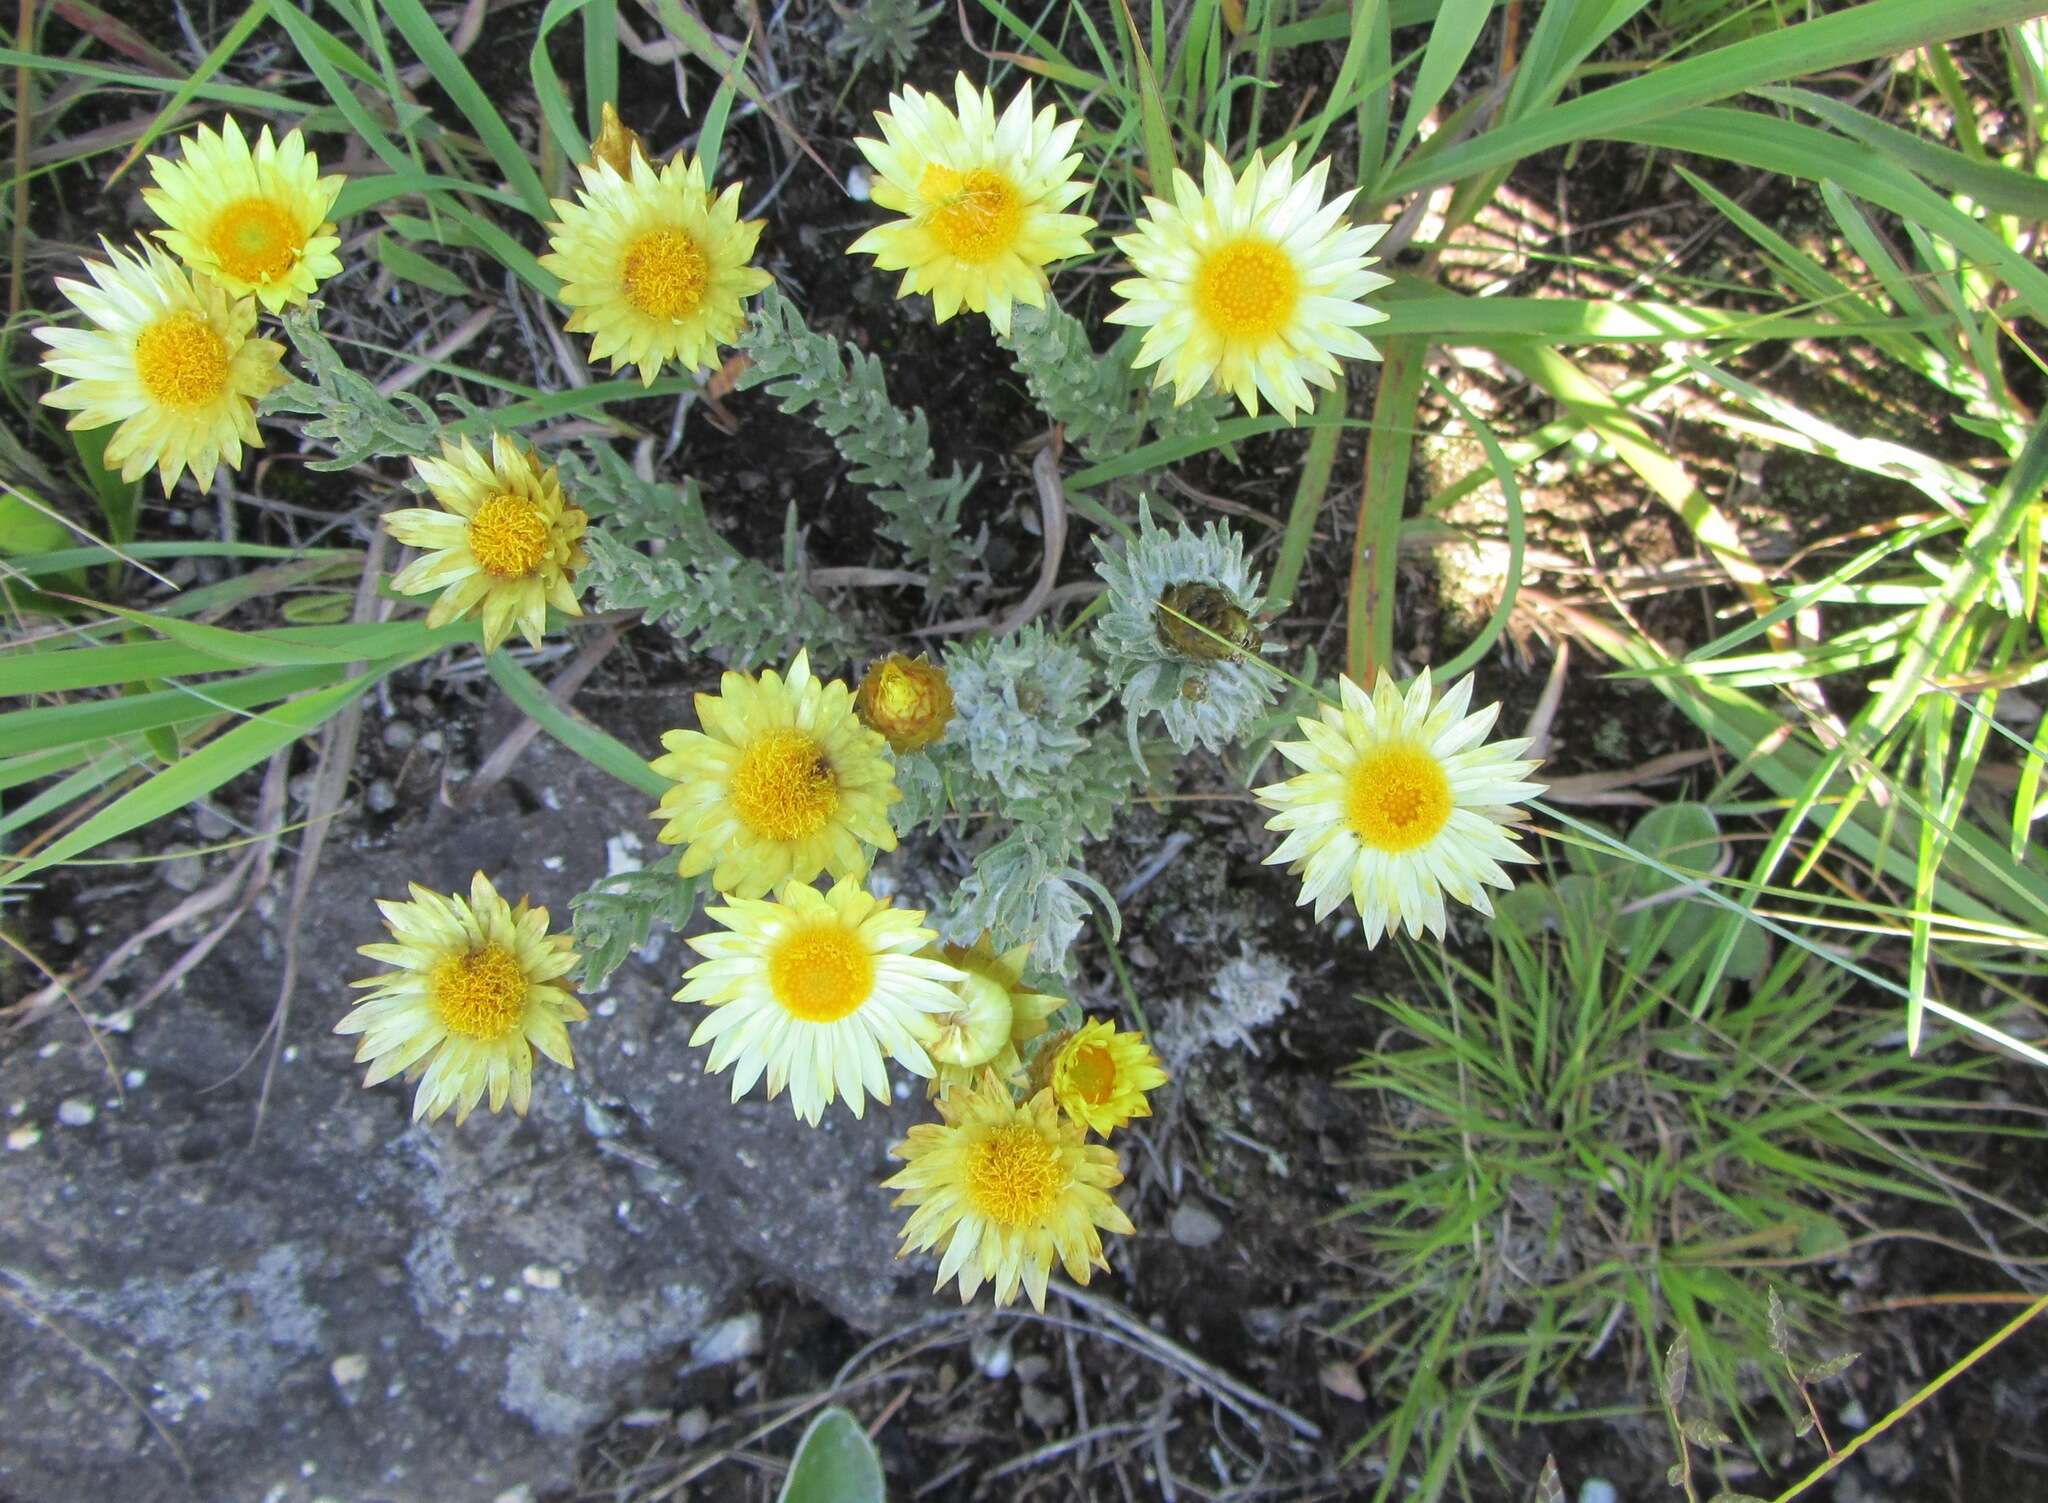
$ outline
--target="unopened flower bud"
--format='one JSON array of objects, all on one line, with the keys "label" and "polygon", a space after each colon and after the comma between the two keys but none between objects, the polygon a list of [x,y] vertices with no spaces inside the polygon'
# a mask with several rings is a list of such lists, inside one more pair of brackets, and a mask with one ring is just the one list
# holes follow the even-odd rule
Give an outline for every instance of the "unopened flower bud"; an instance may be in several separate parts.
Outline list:
[{"label": "unopened flower bud", "polygon": [[897,754],[915,751],[940,739],[954,715],[954,699],[943,669],[922,656],[912,659],[900,653],[873,662],[859,685],[854,708],[862,722],[884,736]]},{"label": "unopened flower bud", "polygon": [[624,126],[613,105],[606,101],[601,107],[601,129],[591,148],[591,162],[608,164],[623,177],[632,178],[634,159],[650,160],[641,139],[636,132]]},{"label": "unopened flower bud", "polygon": [[1184,582],[1171,585],[1160,595],[1154,617],[1159,639],[1168,649],[1192,660],[1211,662],[1234,658],[1245,652],[1256,651],[1262,638],[1258,626],[1228,591],[1204,582]]},{"label": "unopened flower bud", "polygon": [[969,972],[953,987],[960,1002],[955,1010],[930,1016],[930,1022],[936,1026],[936,1035],[926,1042],[927,1051],[937,1064],[975,1068],[991,1061],[1012,1041],[1013,1010],[1009,991],[994,980]]}]

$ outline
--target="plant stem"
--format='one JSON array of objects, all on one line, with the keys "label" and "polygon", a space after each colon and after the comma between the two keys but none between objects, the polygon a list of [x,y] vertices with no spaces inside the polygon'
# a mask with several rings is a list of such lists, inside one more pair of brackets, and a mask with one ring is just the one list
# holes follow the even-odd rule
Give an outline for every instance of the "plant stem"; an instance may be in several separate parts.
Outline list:
[{"label": "plant stem", "polygon": [[1369,690],[1379,670],[1391,664],[1393,639],[1393,611],[1400,525],[1413,451],[1413,421],[1423,381],[1428,343],[1418,335],[1385,339],[1379,388],[1367,443],[1348,602],[1348,666],[1352,680]]},{"label": "plant stem", "polygon": [[1268,608],[1277,614],[1292,601],[1327,491],[1348,404],[1348,387],[1341,376],[1335,386],[1324,394],[1317,411],[1298,484],[1269,583]]}]

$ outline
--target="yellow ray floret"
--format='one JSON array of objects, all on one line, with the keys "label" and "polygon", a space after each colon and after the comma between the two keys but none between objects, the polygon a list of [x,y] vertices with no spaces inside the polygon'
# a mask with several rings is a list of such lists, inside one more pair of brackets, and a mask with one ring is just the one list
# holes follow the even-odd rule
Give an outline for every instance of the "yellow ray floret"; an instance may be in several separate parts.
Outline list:
[{"label": "yellow ray floret", "polygon": [[104,450],[105,463],[131,482],[155,467],[166,496],[187,468],[202,489],[211,485],[221,459],[238,468],[244,444],[261,447],[255,403],[283,382],[282,344],[249,336],[258,315],[253,301],[233,298],[206,278],[194,278],[154,246],[143,245],[139,256],[127,255],[102,241],[108,260],[84,262],[91,283],[59,278],[56,285],[92,324],[90,328],[39,327],[34,333],[51,348],[41,357],[47,369],[70,380],[44,394],[42,402],[74,413],[65,426],[78,430],[120,424]]},{"label": "yellow ray floret", "polygon": [[1091,1018],[1056,1047],[1048,1044],[1045,1052],[1051,1056],[1049,1079],[1055,1097],[1072,1120],[1105,1137],[1134,1118],[1151,1115],[1146,1093],[1166,1083],[1169,1077],[1142,1032],[1118,1030],[1111,1022]]},{"label": "yellow ray floret", "polygon": [[1512,886],[1500,863],[1531,861],[1504,827],[1510,806],[1540,795],[1544,785],[1523,780],[1538,764],[1520,757],[1530,742],[1520,739],[1484,744],[1500,706],[1467,714],[1473,684],[1469,675],[1436,700],[1427,670],[1403,694],[1383,672],[1370,698],[1348,678],[1340,678],[1340,702],[1298,722],[1306,740],[1275,747],[1304,772],[1284,782],[1254,790],[1260,803],[1279,812],[1266,825],[1288,836],[1267,859],[1304,876],[1299,902],[1312,903],[1319,921],[1350,896],[1358,909],[1369,945],[1405,924],[1411,936],[1446,934],[1446,895],[1491,914],[1486,888]]},{"label": "yellow ray floret", "polygon": [[712,1044],[705,1068],[713,1074],[733,1067],[732,1100],[739,1100],[765,1075],[769,1100],[788,1088],[796,1116],[816,1125],[827,1105],[840,1098],[858,1119],[869,1094],[885,1104],[890,1098],[884,1055],[921,1078],[932,1074],[922,1038],[930,1032],[929,1016],[947,1007],[960,971],[921,952],[935,937],[918,910],[897,909],[867,893],[856,879],[844,879],[824,893],[802,882],[786,883],[777,900],[739,899],[705,912],[726,929],[687,940],[705,959],[688,971],[678,1001],[703,1003],[714,1009],[692,1032],[691,1045]]},{"label": "yellow ray floret", "polygon": [[394,577],[393,588],[412,595],[442,591],[428,615],[428,626],[439,627],[475,611],[480,614],[485,650],[495,650],[516,628],[535,648],[540,645],[550,604],[567,616],[581,615],[573,578],[588,561],[581,545],[587,522],[585,512],[566,503],[556,468],[543,466],[534,450],[502,434],[493,434],[488,459],[465,440],[443,444],[441,458],[415,458],[414,468],[442,508],[408,508],[386,514],[383,524],[401,543],[428,551]]},{"label": "yellow ray floret", "polygon": [[1181,170],[1173,172],[1173,202],[1150,198],[1132,234],[1116,238],[1136,274],[1111,289],[1128,301],[1107,315],[1107,321],[1146,329],[1133,367],[1156,366],[1153,386],[1173,385],[1176,405],[1212,388],[1234,394],[1249,413],[1257,414],[1261,397],[1290,422],[1314,403],[1308,386],[1332,387],[1339,370],[1338,357],[1379,358],[1376,348],[1356,330],[1387,317],[1360,300],[1391,280],[1367,269],[1383,226],[1350,227],[1341,216],[1355,189],[1323,203],[1327,159],[1296,180],[1292,144],[1268,164],[1258,152],[1238,178],[1214,147],[1207,147],[1202,188]]},{"label": "yellow ray floret", "polygon": [[989,1069],[1008,1084],[1022,1075],[1021,1045],[1046,1033],[1050,1016],[1067,1000],[1061,996],[1036,992],[1022,978],[1031,946],[1030,941],[1002,953],[995,950],[991,937],[984,932],[970,947],[947,942],[934,953],[963,972],[965,978],[954,988],[959,1001],[939,1019],[939,1033],[927,1043],[936,1067],[931,1094],[977,1083]]},{"label": "yellow ray floret", "polygon": [[411,901],[378,901],[394,942],[365,945],[358,952],[393,969],[351,984],[372,991],[334,1028],[338,1034],[363,1034],[355,1061],[371,1064],[363,1085],[374,1086],[402,1071],[419,1082],[411,1116],[433,1120],[453,1106],[459,1126],[487,1092],[492,1113],[508,1103],[521,1116],[529,1109],[534,1048],[565,1068],[574,1069],[566,1023],[585,1019],[585,1010],[561,980],[578,962],[569,935],[549,935],[547,909],[508,905],[483,872],[477,871],[467,900],[410,884]]},{"label": "yellow ray floret", "polygon": [[758,678],[735,671],[723,674],[719,695],[695,695],[700,731],[675,730],[662,737],[666,754],[650,763],[655,772],[677,784],[663,795],[654,817],[666,821],[657,838],[664,844],[685,845],[678,871],[685,877],[709,872],[718,891],[740,898],[760,898],[791,879],[807,883],[825,871],[835,878],[863,876],[870,862],[869,848],[895,849],[887,808],[901,797],[885,740],[855,717],[852,693],[843,681],[821,682],[812,675],[806,651],[799,651],[786,677],[769,668]]},{"label": "yellow ray floret", "polygon": [[876,172],[872,201],[905,217],[870,229],[848,251],[873,255],[878,269],[904,272],[898,296],[929,292],[941,323],[963,308],[986,314],[998,333],[1008,334],[1014,304],[1044,308],[1049,286],[1046,265],[1087,252],[1093,218],[1065,211],[1093,187],[1072,177],[1082,158],[1071,152],[1079,122],[1058,122],[1052,105],[1033,115],[1028,83],[998,118],[993,96],[961,75],[956,79],[956,112],[935,96],[907,86],[877,117],[883,138],[855,140]]},{"label": "yellow ray floret", "polygon": [[551,227],[550,252],[539,263],[562,279],[561,302],[571,310],[567,331],[592,333],[591,364],[610,358],[612,371],[636,365],[644,385],[652,383],[667,360],[689,373],[716,367],[718,346],[734,342],[745,320],[744,299],[771,284],[770,275],[750,265],[763,222],[739,220],[740,185],[730,185],[713,200],[701,161],[677,159],[657,170],[642,153],[628,151],[625,172],[606,159],[580,166],[582,185],[575,202],[553,201],[559,222]]},{"label": "yellow ray floret", "polygon": [[271,313],[307,300],[322,280],[339,272],[338,237],[329,216],[346,179],[341,174],[320,177],[317,160],[296,128],[278,142],[265,124],[252,148],[231,115],[218,134],[203,124],[183,140],[180,160],[151,156],[148,161],[156,186],[142,190],[145,202],[166,227],[155,234],[194,271],[210,277],[236,296],[254,295]]},{"label": "yellow ray floret", "polygon": [[900,1191],[894,1205],[916,1207],[904,1226],[902,1255],[934,1247],[941,1253],[936,1289],[957,1276],[963,1304],[986,1282],[992,1282],[997,1305],[1013,1303],[1020,1284],[1040,1311],[1051,1266],[1056,1257],[1076,1283],[1088,1284],[1093,1268],[1108,1269],[1099,1230],[1130,1234],[1136,1229],[1109,1193],[1123,1178],[1116,1154],[1105,1146],[1085,1143],[1082,1127],[1061,1118],[1050,1090],[1019,1106],[1007,1087],[990,1072],[977,1086],[949,1092],[937,1102],[943,1123],[917,1125],[890,1151],[905,1167],[882,1185]]}]

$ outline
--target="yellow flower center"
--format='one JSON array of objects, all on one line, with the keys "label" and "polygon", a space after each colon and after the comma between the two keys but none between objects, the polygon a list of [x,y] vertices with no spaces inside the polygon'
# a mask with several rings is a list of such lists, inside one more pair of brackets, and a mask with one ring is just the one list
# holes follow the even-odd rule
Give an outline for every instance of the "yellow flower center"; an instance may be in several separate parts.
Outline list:
[{"label": "yellow flower center", "polygon": [[690,317],[703,305],[710,278],[710,267],[704,252],[692,236],[680,229],[664,228],[643,233],[629,244],[622,263],[621,284],[626,299],[639,314],[655,320],[675,320]]},{"label": "yellow flower center", "polygon": [[1365,846],[1394,855],[1413,850],[1430,842],[1448,822],[1454,803],[1449,781],[1437,759],[1415,746],[1395,745],[1374,750],[1363,757],[1349,775],[1346,802],[1347,824]]},{"label": "yellow flower center", "polygon": [[1074,1090],[1091,1106],[1102,1106],[1110,1100],[1116,1089],[1117,1072],[1114,1058],[1108,1048],[1090,1043],[1073,1050],[1067,1062],[1067,1077]]},{"label": "yellow flower center", "polygon": [[730,782],[731,803],[750,833],[770,841],[795,841],[822,831],[841,804],[837,775],[818,743],[806,733],[793,729],[770,732],[751,743],[741,755]]},{"label": "yellow flower center", "polygon": [[510,493],[501,493],[488,499],[479,507],[468,523],[468,545],[479,566],[493,577],[508,579],[526,577],[536,569],[548,551],[549,527],[538,506],[530,498]]},{"label": "yellow flower center", "polygon": [[135,359],[138,376],[150,395],[162,406],[186,409],[200,407],[217,399],[227,387],[230,363],[227,341],[205,321],[191,312],[180,312],[146,327],[136,339]]},{"label": "yellow flower center", "polygon": [[1017,190],[1004,175],[986,168],[976,168],[964,174],[936,163],[926,167],[918,186],[919,196],[934,206],[926,223],[934,239],[947,254],[967,264],[984,264],[1010,249],[1017,238],[1022,216],[1022,204]]},{"label": "yellow flower center", "polygon": [[1263,240],[1243,239],[1224,246],[1205,257],[1198,273],[1194,293],[1196,307],[1206,322],[1226,337],[1256,339],[1273,335],[1291,320],[1300,292],[1300,281],[1291,258],[1279,247]]},{"label": "yellow flower center", "polygon": [[856,931],[841,923],[829,921],[797,928],[778,943],[768,959],[769,984],[776,1000],[792,1017],[807,1023],[828,1024],[855,1012],[872,995],[875,979],[874,958]]},{"label": "yellow flower center", "polygon": [[443,1025],[452,1035],[483,1042],[497,1042],[515,1031],[521,1024],[530,984],[516,956],[502,945],[491,944],[480,950],[449,958],[433,969],[430,983],[433,1004]]},{"label": "yellow flower center", "polygon": [[967,1151],[966,1195],[974,1211],[1009,1230],[1043,1225],[1068,1183],[1057,1147],[1042,1130],[1028,1122],[1015,1122],[996,1127]]},{"label": "yellow flower center", "polygon": [[225,272],[235,279],[262,286],[292,270],[302,248],[301,232],[293,217],[273,201],[257,195],[235,200],[215,216],[205,241]]}]

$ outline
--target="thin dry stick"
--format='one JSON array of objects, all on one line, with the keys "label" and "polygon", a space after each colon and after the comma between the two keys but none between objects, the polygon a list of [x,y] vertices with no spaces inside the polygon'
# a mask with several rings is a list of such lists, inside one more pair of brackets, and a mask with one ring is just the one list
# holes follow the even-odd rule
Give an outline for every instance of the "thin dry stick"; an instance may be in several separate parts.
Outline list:
[{"label": "thin dry stick", "polygon": [[2048,1307],[2048,1293],[2033,1300],[2027,1309],[1872,1426],[1859,1434],[1839,1452],[1831,1455],[1805,1477],[1774,1499],[1772,1503],[1789,1503],[1836,1469],[1866,1444],[1878,1437],[2003,1343]]}]

